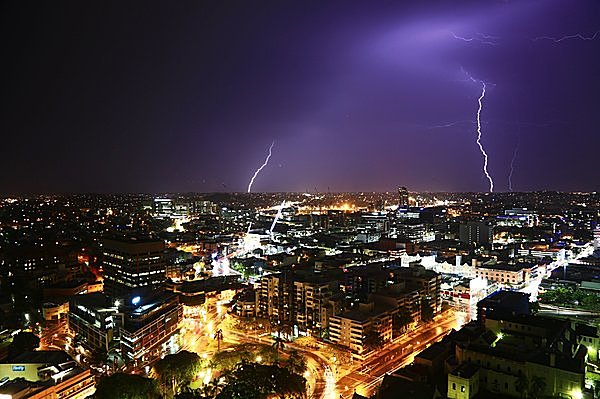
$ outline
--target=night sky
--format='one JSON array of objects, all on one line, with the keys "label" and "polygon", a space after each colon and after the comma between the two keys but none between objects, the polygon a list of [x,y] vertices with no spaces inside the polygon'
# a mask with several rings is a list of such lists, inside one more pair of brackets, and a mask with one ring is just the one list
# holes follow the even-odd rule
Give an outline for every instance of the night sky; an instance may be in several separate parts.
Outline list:
[{"label": "night sky", "polygon": [[270,144],[275,141],[271,160],[254,182],[253,191],[387,191],[401,185],[424,191],[488,191],[488,184],[482,170],[483,158],[476,144],[476,114],[483,81],[487,88],[481,115],[482,143],[489,156],[489,169],[497,191],[507,191],[513,154],[513,190],[600,190],[600,32],[600,4],[597,0],[527,1],[273,1],[180,2],[86,1],[4,2],[0,9],[2,50],[0,192],[176,192],[246,191],[249,179],[264,160]]}]

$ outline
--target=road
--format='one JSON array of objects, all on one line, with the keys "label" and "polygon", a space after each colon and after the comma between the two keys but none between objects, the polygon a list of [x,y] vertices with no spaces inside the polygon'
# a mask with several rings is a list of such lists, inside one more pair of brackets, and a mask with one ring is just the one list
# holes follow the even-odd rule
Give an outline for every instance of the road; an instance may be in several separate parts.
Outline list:
[{"label": "road", "polygon": [[[331,360],[318,350],[311,350],[290,342],[286,343],[286,349],[297,349],[307,358],[307,379],[308,399],[330,399],[351,398],[355,390],[361,395],[371,395],[380,384],[384,376],[412,362],[415,355],[432,343],[438,341],[453,328],[459,328],[462,321],[454,312],[448,311],[436,317],[435,324],[424,326],[410,333],[361,362],[356,362],[353,368],[342,376]],[[182,349],[193,351],[204,357],[210,357],[216,350],[216,342],[213,336],[215,331],[221,327],[223,333],[223,347],[244,343],[271,345],[274,339],[268,334],[259,335],[243,333],[226,327],[226,323],[222,323],[226,315],[212,308],[198,317],[185,319]]]},{"label": "road", "polygon": [[[335,390],[335,380],[331,369],[326,359],[320,353],[309,351],[305,348],[289,342],[285,344],[287,349],[295,349],[302,353],[307,359],[307,373],[304,374],[307,380],[308,398],[313,399],[340,399]],[[246,334],[229,329],[225,335],[225,341],[232,344],[249,343],[266,345],[270,345],[274,342],[270,335],[266,334],[259,336]]]},{"label": "road", "polygon": [[431,344],[440,340],[452,329],[457,327],[457,319],[452,312],[447,312],[429,327],[425,326],[395,342],[364,362],[361,366],[338,380],[336,388],[344,399],[353,397],[354,392],[368,397],[375,393],[384,376],[412,363],[414,356],[426,348]]}]

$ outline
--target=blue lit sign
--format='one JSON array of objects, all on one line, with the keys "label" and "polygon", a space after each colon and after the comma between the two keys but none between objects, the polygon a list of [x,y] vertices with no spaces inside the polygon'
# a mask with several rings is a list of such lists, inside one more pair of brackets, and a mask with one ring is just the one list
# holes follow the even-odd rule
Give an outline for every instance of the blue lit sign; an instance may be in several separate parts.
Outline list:
[{"label": "blue lit sign", "polygon": [[132,298],[131,302],[133,305],[137,305],[140,301],[141,300],[140,296],[136,296]]},{"label": "blue lit sign", "polygon": [[12,371],[15,372],[20,372],[25,371],[25,366],[23,365],[13,365],[12,367]]}]

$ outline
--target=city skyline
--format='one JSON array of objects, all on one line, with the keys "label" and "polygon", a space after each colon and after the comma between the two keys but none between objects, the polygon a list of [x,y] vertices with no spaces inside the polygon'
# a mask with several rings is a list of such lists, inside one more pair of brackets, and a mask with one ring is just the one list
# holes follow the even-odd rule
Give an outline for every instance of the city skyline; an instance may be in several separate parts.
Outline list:
[{"label": "city skyline", "polygon": [[3,78],[1,129],[4,133],[0,183],[3,193],[128,192],[243,192],[272,145],[272,157],[254,181],[253,192],[392,192],[400,185],[422,192],[484,192],[489,190],[477,137],[478,107],[481,113],[481,143],[489,158],[489,171],[496,191],[598,191],[598,116],[595,111],[600,87],[600,5],[592,1],[498,1],[480,2],[466,1],[451,7],[442,2],[385,2],[375,6],[359,2],[220,4],[180,3],[176,5],[145,4],[143,8],[128,4],[10,4],[3,6],[2,29],[8,69]]}]

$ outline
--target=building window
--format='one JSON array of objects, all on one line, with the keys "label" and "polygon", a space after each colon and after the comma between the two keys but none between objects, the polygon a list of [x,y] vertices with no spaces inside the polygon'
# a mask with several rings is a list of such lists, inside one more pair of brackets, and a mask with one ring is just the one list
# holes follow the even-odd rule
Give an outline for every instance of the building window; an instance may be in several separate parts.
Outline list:
[{"label": "building window", "polygon": [[455,390],[456,390],[456,385],[454,382],[452,385],[452,389]]},{"label": "building window", "polygon": [[465,386],[463,386],[465,385],[461,386],[461,392],[465,392]]}]

